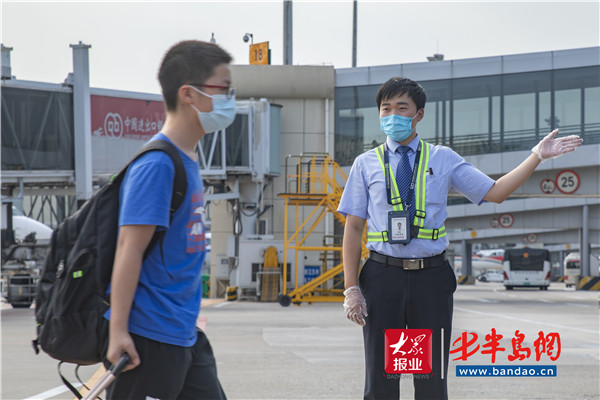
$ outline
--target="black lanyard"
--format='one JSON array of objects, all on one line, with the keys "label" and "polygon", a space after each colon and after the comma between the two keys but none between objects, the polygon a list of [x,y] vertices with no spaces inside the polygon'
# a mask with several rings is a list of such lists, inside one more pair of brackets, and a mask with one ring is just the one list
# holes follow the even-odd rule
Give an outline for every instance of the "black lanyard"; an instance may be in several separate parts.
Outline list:
[{"label": "black lanyard", "polygon": [[[388,203],[393,206],[391,192],[391,181],[389,163],[389,159],[388,152],[387,143],[384,143],[384,165],[387,197]],[[409,199],[412,192],[412,197],[414,200],[414,195],[416,179],[418,171],[418,166],[420,157],[421,149],[421,145],[420,141],[419,141],[414,164],[413,169],[413,173],[411,183],[409,190]],[[410,204],[403,203],[404,207],[403,207],[407,212]],[[408,151],[404,154],[408,157]],[[402,160],[399,161],[402,162]]]}]

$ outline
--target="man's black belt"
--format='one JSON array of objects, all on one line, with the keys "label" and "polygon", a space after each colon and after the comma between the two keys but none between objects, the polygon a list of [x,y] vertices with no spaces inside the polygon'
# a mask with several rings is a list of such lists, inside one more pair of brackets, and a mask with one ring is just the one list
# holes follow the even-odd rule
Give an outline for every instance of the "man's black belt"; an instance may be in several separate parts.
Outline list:
[{"label": "man's black belt", "polygon": [[391,266],[401,267],[405,270],[418,270],[426,268],[442,266],[447,259],[445,251],[444,253],[434,256],[425,258],[413,259],[399,258],[383,255],[373,251],[370,251],[369,258],[376,262]]}]

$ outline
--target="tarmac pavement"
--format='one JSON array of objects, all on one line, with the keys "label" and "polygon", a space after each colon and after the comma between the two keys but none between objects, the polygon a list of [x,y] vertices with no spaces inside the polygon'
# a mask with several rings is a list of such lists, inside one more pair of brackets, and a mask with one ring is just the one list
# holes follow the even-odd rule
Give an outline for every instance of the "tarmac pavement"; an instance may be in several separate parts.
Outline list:
[{"label": "tarmac pavement", "polygon": [[[451,399],[596,399],[600,398],[599,379],[600,374],[598,292],[574,291],[554,282],[547,292],[531,289],[506,291],[500,283],[478,283],[472,286],[459,286],[455,298],[454,322],[451,342],[455,342],[465,332],[478,334],[479,344],[483,345],[492,328],[502,335],[501,344],[507,351],[497,353],[496,363],[492,363],[490,354],[481,354],[481,349],[466,360],[451,361],[449,367],[449,391]],[[229,302],[211,300],[204,303],[201,316],[215,353],[220,380],[229,399],[362,399],[364,367],[361,328],[346,320],[341,303],[316,303],[284,308],[277,303]],[[34,335],[33,309],[14,310],[3,304],[2,315],[2,399],[73,399],[72,395],[66,392],[56,372],[56,362],[45,354],[34,355],[30,343]],[[456,377],[456,365],[465,366],[485,365],[490,366],[509,365],[526,367],[530,365],[552,365],[557,367],[557,377]],[[555,362],[544,353],[538,363],[533,355],[527,360],[508,362],[507,355],[512,353],[511,341],[516,329],[525,335],[523,346],[533,348],[539,332],[559,334],[561,342],[561,354]],[[413,399],[412,380],[408,375],[399,379],[402,399]],[[85,367],[81,374],[82,380],[87,381],[98,367]],[[67,377],[74,379],[71,368],[66,366]],[[461,353],[450,354],[451,360]]]}]

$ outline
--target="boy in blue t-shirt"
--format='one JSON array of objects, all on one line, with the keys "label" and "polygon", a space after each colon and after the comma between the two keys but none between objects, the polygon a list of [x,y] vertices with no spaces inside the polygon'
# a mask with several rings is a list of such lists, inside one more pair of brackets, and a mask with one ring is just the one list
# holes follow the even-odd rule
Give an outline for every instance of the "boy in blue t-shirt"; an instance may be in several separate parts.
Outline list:
[{"label": "boy in blue t-shirt", "polygon": [[[218,379],[214,355],[205,334],[195,327],[201,300],[201,270],[205,255],[205,242],[203,189],[195,147],[204,134],[227,128],[236,115],[235,91],[231,86],[230,55],[217,45],[199,41],[184,41],[173,46],[166,54],[161,64],[158,76],[162,89],[166,111],[166,119],[162,130],[150,140],[168,140],[178,148],[186,170],[188,188],[182,204],[170,220],[170,205],[175,169],[169,156],[162,152],[149,152],[130,165],[122,184],[119,217],[119,233],[110,293],[111,310],[106,314],[110,321],[107,363],[116,363],[124,353],[129,354],[131,362],[107,390],[107,399],[174,399],[179,398],[202,399],[226,399]],[[166,230],[162,246],[154,246],[147,258],[142,257],[156,230]]]}]

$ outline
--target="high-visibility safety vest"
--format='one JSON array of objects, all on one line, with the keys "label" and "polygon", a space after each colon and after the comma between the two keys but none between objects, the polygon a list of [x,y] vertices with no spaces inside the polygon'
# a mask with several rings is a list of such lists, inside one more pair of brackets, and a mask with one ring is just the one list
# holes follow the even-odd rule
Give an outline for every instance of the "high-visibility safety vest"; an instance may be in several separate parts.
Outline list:
[{"label": "high-visibility safety vest", "polygon": [[[415,186],[415,216],[410,231],[411,238],[436,240],[447,235],[444,224],[439,228],[432,229],[424,228],[424,223],[426,215],[425,209],[426,187],[426,173],[428,169],[429,155],[429,145],[420,139],[420,154],[418,162],[418,168]],[[402,202],[394,175],[390,164],[388,165],[391,191],[391,204],[394,211],[404,211]],[[367,240],[373,242],[388,242],[388,230],[381,232],[367,232]],[[383,144],[375,149],[377,155],[383,172],[386,176],[384,160],[384,155],[387,147]]]}]

